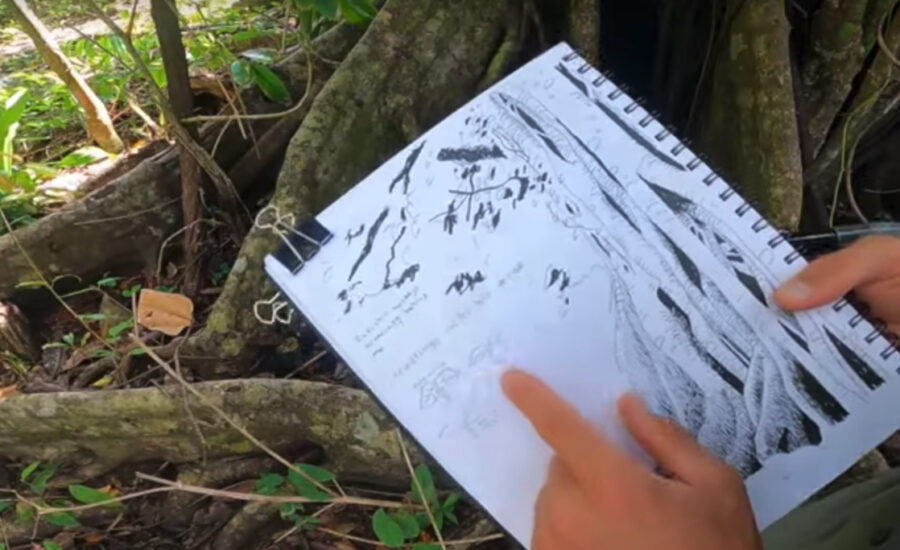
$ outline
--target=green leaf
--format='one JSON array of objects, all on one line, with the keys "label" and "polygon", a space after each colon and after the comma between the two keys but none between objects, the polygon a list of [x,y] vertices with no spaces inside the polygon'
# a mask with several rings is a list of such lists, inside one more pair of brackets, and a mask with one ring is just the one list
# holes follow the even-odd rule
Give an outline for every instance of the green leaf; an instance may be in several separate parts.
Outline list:
[{"label": "green leaf", "polygon": [[121,279],[120,277],[106,277],[96,282],[96,287],[107,288],[114,288]]},{"label": "green leaf", "polygon": [[420,534],[421,529],[416,519],[410,513],[403,511],[399,511],[390,515],[402,529],[405,539],[415,539]]},{"label": "green leaf", "polygon": [[115,338],[119,336],[124,332],[134,327],[134,322],[133,318],[129,318],[111,327],[108,332],[108,336]]},{"label": "green leaf", "polygon": [[444,515],[447,519],[455,525],[458,525],[458,520],[455,514],[455,508],[461,497],[461,492],[455,491],[448,496],[441,508]]},{"label": "green leaf", "polygon": [[255,490],[258,494],[269,495],[276,493],[278,489],[284,484],[284,478],[281,474],[269,473],[267,474],[263,474],[257,482],[255,488]]},{"label": "green leaf", "polygon": [[270,31],[266,31],[255,29],[251,29],[247,30],[238,32],[231,36],[232,42],[243,42],[263,37],[273,36],[274,33]]},{"label": "green leaf", "polygon": [[111,496],[104,492],[83,485],[73,484],[68,487],[69,492],[76,501],[86,504],[107,503],[106,506],[111,508],[122,507],[121,503],[117,501],[113,501]]},{"label": "green leaf", "polygon": [[146,349],[140,348],[136,348],[130,351],[129,351],[127,355],[132,357],[146,355],[147,353]]},{"label": "green leaf", "polygon": [[114,357],[116,356],[116,352],[108,349],[98,349],[93,353],[93,357],[99,359],[104,359]]},{"label": "green leaf", "polygon": [[240,87],[247,88],[253,85],[254,81],[254,75],[249,61],[245,60],[237,60],[231,64],[231,73],[234,83]]},{"label": "green leaf", "polygon": [[6,510],[13,506],[15,503],[15,501],[4,501],[0,502],[0,514],[1,514]]},{"label": "green leaf", "polygon": [[412,546],[412,550],[441,550],[441,547],[439,545],[432,543],[423,543],[419,542],[421,543],[416,543]]},{"label": "green leaf", "polygon": [[43,541],[43,546],[44,550],[62,550],[62,547],[57,543],[51,540],[47,540]]},{"label": "green leaf", "polygon": [[273,62],[276,51],[268,48],[257,48],[243,51],[239,53],[240,56],[253,62],[257,62],[267,64],[269,64]]},{"label": "green leaf", "polygon": [[6,545],[4,543],[0,542],[0,550],[6,550]]},{"label": "green leaf", "polygon": [[320,525],[321,521],[319,518],[312,516],[295,516],[293,519],[296,527],[302,530],[310,531],[314,529]]},{"label": "green leaf", "polygon": [[81,320],[89,322],[102,321],[110,318],[110,316],[106,314],[98,313],[92,314],[81,314],[78,316]]},{"label": "green leaf", "polygon": [[71,347],[75,347],[75,337],[73,333],[68,333],[62,337],[62,342]]},{"label": "green leaf", "polygon": [[10,96],[4,104],[3,109],[0,113],[0,170],[7,172],[11,172],[13,163],[13,145],[19,124],[19,121],[24,113],[27,103],[27,91],[24,89],[19,89]]},{"label": "green leaf", "polygon": [[322,483],[329,482],[335,479],[335,476],[329,471],[323,468],[314,465],[297,463],[293,465],[301,470],[313,479]]},{"label": "green leaf", "polygon": [[279,508],[279,513],[283,519],[287,519],[295,515],[297,507],[297,503],[282,503]]},{"label": "green leaf", "polygon": [[43,288],[47,285],[42,281],[26,281],[16,285],[16,289],[32,289]]},{"label": "green leaf", "polygon": [[132,285],[132,287],[123,291],[122,291],[121,295],[125,298],[130,298],[137,294],[142,289],[142,285],[139,283]]},{"label": "green leaf", "polygon": [[382,509],[378,509],[372,519],[372,527],[376,536],[381,543],[391,548],[396,548],[401,546],[405,542],[404,533],[400,525]]},{"label": "green leaf", "polygon": [[289,91],[283,81],[269,68],[259,63],[251,63],[251,70],[254,76],[256,82],[260,89],[267,98],[274,102],[284,104],[290,104],[292,101]]},{"label": "green leaf", "polygon": [[433,477],[431,472],[427,465],[421,464],[414,470],[415,479],[411,481],[411,486],[412,500],[419,505],[423,503],[422,495],[419,491],[419,485],[429,505],[434,510],[439,508],[438,503],[437,494]]},{"label": "green leaf", "polygon": [[58,512],[60,513],[49,514],[42,516],[44,520],[52,525],[60,527],[73,527],[81,525],[76,517],[70,513],[66,512]]},{"label": "green leaf", "polygon": [[22,502],[19,502],[16,507],[16,520],[20,525],[24,525],[30,522],[35,516],[35,511],[33,507]]},{"label": "green leaf", "polygon": [[96,146],[88,146],[79,149],[67,155],[59,161],[58,166],[64,168],[80,167],[90,165],[100,161],[108,159],[111,155]]},{"label": "green leaf", "polygon": [[24,482],[31,476],[41,463],[40,461],[34,461],[28,465],[21,471],[20,476],[20,480]]},{"label": "green leaf", "polygon": [[339,0],[339,9],[344,18],[351,24],[365,24],[372,20],[378,12],[370,0]]},{"label": "green leaf", "polygon": [[329,19],[336,19],[338,12],[338,0],[314,0],[315,10],[322,16]]},{"label": "green leaf", "polygon": [[290,469],[288,472],[288,479],[296,489],[298,495],[314,501],[327,501],[331,499],[331,496],[321,490],[310,481],[295,471]]},{"label": "green leaf", "polygon": [[29,486],[34,493],[39,494],[43,494],[49,481],[56,473],[56,466],[55,466],[49,464],[42,467],[34,477]]}]

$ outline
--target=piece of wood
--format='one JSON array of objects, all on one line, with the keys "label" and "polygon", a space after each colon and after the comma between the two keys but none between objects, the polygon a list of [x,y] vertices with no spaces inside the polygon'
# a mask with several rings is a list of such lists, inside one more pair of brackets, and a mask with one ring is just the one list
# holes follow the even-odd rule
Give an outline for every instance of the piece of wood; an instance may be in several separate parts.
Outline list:
[{"label": "piece of wood", "polygon": [[66,86],[83,109],[88,132],[92,139],[104,150],[115,153],[121,152],[125,146],[115,130],[106,107],[68,60],[48,30],[28,6],[25,0],[4,0],[15,20],[32,41],[44,60]]},{"label": "piece of wood", "polygon": [[30,362],[37,362],[39,358],[39,345],[27,318],[15,305],[10,303],[0,302],[0,352],[8,352]]}]

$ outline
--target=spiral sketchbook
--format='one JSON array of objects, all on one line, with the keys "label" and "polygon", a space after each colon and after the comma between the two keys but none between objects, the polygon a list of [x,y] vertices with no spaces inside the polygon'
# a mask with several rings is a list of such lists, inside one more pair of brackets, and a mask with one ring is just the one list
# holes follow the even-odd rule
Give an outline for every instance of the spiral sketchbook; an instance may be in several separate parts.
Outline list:
[{"label": "spiral sketchbook", "polygon": [[898,355],[892,339],[845,300],[811,312],[794,314],[780,310],[771,299],[774,288],[806,265],[803,256],[743,198],[634,100],[562,43],[480,95],[417,140],[317,216],[282,231],[283,247],[265,260],[268,276],[400,423],[488,513],[520,541],[527,544],[533,523],[533,506],[552,453],[502,395],[498,378],[511,364],[538,375],[641,461],[646,459],[621,426],[614,411],[616,398],[629,389],[643,396],[655,412],[676,420],[743,475],[760,527],[769,525],[815,492],[900,427]]}]

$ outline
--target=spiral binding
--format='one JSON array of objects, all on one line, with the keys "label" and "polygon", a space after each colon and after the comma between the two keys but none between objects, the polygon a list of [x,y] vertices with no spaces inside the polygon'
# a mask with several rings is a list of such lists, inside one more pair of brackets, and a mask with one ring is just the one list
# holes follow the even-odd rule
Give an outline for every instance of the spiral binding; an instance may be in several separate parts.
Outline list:
[{"label": "spiral binding", "polygon": [[[694,156],[685,166],[689,172],[708,171],[700,181],[711,189],[720,183],[724,187],[718,193],[719,199],[726,204],[739,194],[720,177],[707,156],[693,151],[689,140],[681,140],[675,137],[675,130],[659,122],[659,113],[649,110],[641,99],[633,99],[629,86],[618,86],[610,81],[609,77],[592,66],[576,50],[562,58],[567,63],[579,60],[582,64],[575,70],[584,76],[592,71],[598,74],[591,84],[598,89],[609,83],[613,88],[609,93],[603,94],[610,102],[618,102],[624,98],[628,102],[623,109],[624,113],[636,119],[638,126],[646,131],[658,143],[662,145],[674,140],[670,153],[677,158],[689,151]],[[880,338],[886,339],[888,347],[879,354],[884,359],[888,359],[895,353],[900,352],[900,337],[890,332],[884,322],[870,315],[869,309],[854,296],[850,295],[831,306],[839,314],[851,305],[853,309],[847,323],[851,329],[856,329],[867,320],[872,329],[864,338],[866,343],[872,345]],[[789,266],[802,259],[807,251],[791,245],[788,240],[790,233],[776,229],[756,210],[751,202],[741,198],[734,211],[738,218],[745,219],[750,215],[753,220],[750,226],[754,233],[759,234],[771,230],[775,233],[766,243],[773,250],[784,250],[783,262]],[[659,129],[651,129],[655,125]]]}]

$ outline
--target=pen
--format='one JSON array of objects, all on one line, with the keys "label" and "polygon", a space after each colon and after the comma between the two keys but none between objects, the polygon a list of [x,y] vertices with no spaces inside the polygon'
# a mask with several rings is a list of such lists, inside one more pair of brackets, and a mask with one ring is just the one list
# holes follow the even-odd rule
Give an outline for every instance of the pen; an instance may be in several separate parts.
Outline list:
[{"label": "pen", "polygon": [[789,242],[796,247],[806,250],[812,253],[819,253],[844,247],[864,237],[875,235],[882,235],[900,237],[900,223],[890,222],[876,222],[868,224],[835,227],[832,231],[818,234],[797,235],[788,238]]}]

